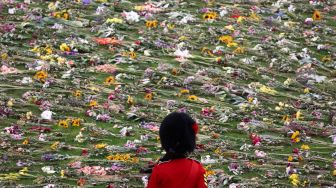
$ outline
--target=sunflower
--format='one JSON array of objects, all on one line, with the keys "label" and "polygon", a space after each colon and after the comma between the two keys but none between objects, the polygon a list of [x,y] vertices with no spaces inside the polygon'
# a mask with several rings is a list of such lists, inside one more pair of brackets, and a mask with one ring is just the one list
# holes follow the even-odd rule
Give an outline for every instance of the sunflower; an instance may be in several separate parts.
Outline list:
[{"label": "sunflower", "polygon": [[71,126],[78,127],[80,126],[80,123],[81,119],[79,118],[75,118],[77,119],[73,119],[71,123],[73,125]]},{"label": "sunflower", "polygon": [[157,27],[158,23],[158,21],[156,20],[152,21],[146,21],[146,27],[148,28]]},{"label": "sunflower", "polygon": [[77,90],[72,94],[76,97],[81,97],[82,94],[80,90]]},{"label": "sunflower", "polygon": [[45,82],[44,81],[48,76],[47,72],[43,71],[39,71],[35,74],[34,78],[41,81],[41,82]]},{"label": "sunflower", "polygon": [[25,145],[29,144],[29,139],[27,137],[23,142],[22,144]]},{"label": "sunflower", "polygon": [[135,59],[137,57],[136,53],[132,51],[133,52],[129,52],[129,57],[133,59]]},{"label": "sunflower", "polygon": [[60,126],[65,127],[63,128],[68,128],[68,121],[66,120],[60,120],[58,124]]},{"label": "sunflower", "polygon": [[219,41],[220,41],[224,43],[228,44],[232,42],[233,42],[233,37],[228,35],[224,35],[220,37],[219,36]]},{"label": "sunflower", "polygon": [[215,20],[217,17],[218,16],[216,12],[210,12],[203,14],[203,19],[206,20]]},{"label": "sunflower", "polygon": [[98,104],[96,100],[92,100],[89,102],[89,106],[92,107],[96,107]]},{"label": "sunflower", "polygon": [[115,83],[115,78],[112,76],[110,76],[106,78],[104,83],[106,84],[104,85],[110,85]]},{"label": "sunflower", "polygon": [[152,100],[153,96],[153,94],[151,93],[147,93],[145,96],[145,100],[149,100],[148,101]]},{"label": "sunflower", "polygon": [[314,21],[315,20],[321,20],[322,18],[321,13],[317,10],[315,10],[312,17]]},{"label": "sunflower", "polygon": [[189,101],[197,101],[198,99],[198,97],[194,95],[190,95],[188,98]]}]

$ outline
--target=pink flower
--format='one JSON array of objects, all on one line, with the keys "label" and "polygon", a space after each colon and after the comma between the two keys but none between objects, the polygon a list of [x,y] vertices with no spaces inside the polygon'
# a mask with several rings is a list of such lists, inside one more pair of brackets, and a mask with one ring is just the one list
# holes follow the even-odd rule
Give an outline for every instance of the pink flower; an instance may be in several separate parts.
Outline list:
[{"label": "pink flower", "polygon": [[15,68],[11,67],[7,67],[6,65],[2,65],[0,69],[0,73],[3,74],[11,74],[16,73],[19,71]]},{"label": "pink flower", "polygon": [[258,158],[262,158],[266,157],[267,154],[263,151],[255,150],[255,154]]}]

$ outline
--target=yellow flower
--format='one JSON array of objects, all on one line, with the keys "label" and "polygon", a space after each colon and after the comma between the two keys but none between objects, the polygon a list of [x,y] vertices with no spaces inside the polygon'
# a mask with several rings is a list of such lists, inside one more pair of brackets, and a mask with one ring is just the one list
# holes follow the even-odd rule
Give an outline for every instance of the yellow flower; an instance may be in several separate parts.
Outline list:
[{"label": "yellow flower", "polygon": [[171,72],[173,76],[174,75],[177,75],[178,73],[178,69],[177,68],[173,68]]},{"label": "yellow flower", "polygon": [[71,126],[79,127],[80,125],[81,119],[79,118],[75,118],[77,119],[73,119],[71,123],[73,125]]},{"label": "yellow flower", "polygon": [[96,144],[95,147],[97,149],[102,149],[106,147],[108,145],[106,144],[100,143],[102,144]]},{"label": "yellow flower", "polygon": [[234,47],[238,46],[238,43],[234,42],[231,42],[227,44],[227,47]]},{"label": "yellow flower", "polygon": [[297,138],[300,134],[300,132],[299,131],[295,131],[291,136],[291,139],[293,139]]},{"label": "yellow flower", "polygon": [[264,85],[261,85],[263,86],[259,89],[260,91],[260,92],[269,94],[273,95],[277,93],[277,91],[273,89],[271,89],[271,88]]},{"label": "yellow flower", "polygon": [[104,85],[110,85],[115,83],[115,78],[112,76],[110,76],[106,78],[104,83],[106,84]]},{"label": "yellow flower", "polygon": [[336,176],[336,168],[334,171],[333,169],[332,175],[335,176]]},{"label": "yellow flower", "polygon": [[60,120],[58,124],[60,126],[65,127],[63,128],[68,128],[68,124],[67,120]]},{"label": "yellow flower", "polygon": [[35,74],[34,78],[41,81],[41,82],[45,82],[44,81],[48,76],[47,72],[43,71],[39,71]]},{"label": "yellow flower", "polygon": [[239,47],[235,49],[234,52],[236,54],[243,54],[245,52],[245,48],[241,47]]},{"label": "yellow flower", "polygon": [[81,97],[82,94],[80,90],[77,90],[72,94],[76,97]]},{"label": "yellow flower", "polygon": [[57,141],[53,143],[50,147],[52,150],[56,150],[57,149],[60,142],[58,141]]},{"label": "yellow flower", "polygon": [[133,97],[129,96],[128,97],[127,102],[129,105],[133,105],[134,104],[134,100]]},{"label": "yellow flower", "polygon": [[234,31],[234,27],[232,25],[228,25],[228,26],[223,27],[228,30]]},{"label": "yellow flower", "polygon": [[293,161],[293,156],[291,154],[288,158],[288,161],[291,162]]},{"label": "yellow flower", "polygon": [[123,23],[123,20],[119,18],[108,18],[106,21],[106,23]]},{"label": "yellow flower", "polygon": [[46,48],[44,49],[46,54],[49,55],[51,55],[53,51],[52,51],[51,47],[47,46],[48,47],[44,47]]},{"label": "yellow flower", "polygon": [[27,175],[28,169],[28,167],[25,167],[19,171],[19,174],[22,175]]},{"label": "yellow flower", "polygon": [[135,6],[134,9],[138,11],[143,11],[144,10],[144,6],[140,6],[142,5],[138,6]]},{"label": "yellow flower", "polygon": [[61,51],[65,51],[69,52],[70,51],[70,47],[65,43],[63,43],[60,45],[60,49]]},{"label": "yellow flower", "polygon": [[299,179],[298,174],[292,174],[289,176],[289,180],[290,179],[293,186],[298,186],[300,182]]},{"label": "yellow flower", "polygon": [[23,142],[22,144],[25,145],[29,144],[29,139],[27,137]]},{"label": "yellow flower", "polygon": [[321,13],[317,10],[315,10],[312,17],[314,21],[315,20],[321,20],[322,18]]},{"label": "yellow flower", "polygon": [[89,106],[92,107],[96,107],[98,104],[96,100],[92,100],[89,102]]},{"label": "yellow flower", "polygon": [[199,100],[198,99],[198,97],[194,95],[190,95],[188,98],[188,100],[193,101]]},{"label": "yellow flower", "polygon": [[69,13],[65,12],[62,14],[62,18],[66,20],[70,19],[69,18]]},{"label": "yellow flower", "polygon": [[145,96],[145,100],[149,100],[148,101],[152,100],[153,96],[153,94],[151,93],[147,93]]},{"label": "yellow flower", "polygon": [[305,94],[308,94],[310,92],[309,88],[305,88],[304,91]]},{"label": "yellow flower", "polygon": [[245,18],[243,16],[239,16],[237,20],[237,23],[240,24]]},{"label": "yellow flower", "polygon": [[252,12],[249,18],[258,22],[259,22],[260,18],[255,12]]},{"label": "yellow flower", "polygon": [[132,51],[133,52],[129,52],[129,54],[130,58],[135,59],[137,57],[136,53]]},{"label": "yellow flower", "polygon": [[180,94],[189,94],[189,90],[187,89],[182,89],[180,92]]},{"label": "yellow flower", "polygon": [[218,15],[217,14],[216,12],[209,12],[204,14],[203,15],[203,19],[206,20],[212,20],[216,19]]},{"label": "yellow flower", "polygon": [[157,27],[158,23],[158,21],[156,20],[152,21],[146,21],[146,27],[148,28]]},{"label": "yellow flower", "polygon": [[291,119],[289,115],[284,115],[282,119],[282,120],[286,122],[290,122]]},{"label": "yellow flower", "polygon": [[303,119],[302,114],[300,110],[298,110],[296,114],[296,119],[298,120]]},{"label": "yellow flower", "polygon": [[331,60],[331,56],[327,55],[329,56],[323,56],[322,61],[323,62],[330,62]]},{"label": "yellow flower", "polygon": [[301,146],[302,151],[303,150],[307,150],[305,151],[310,150],[310,147],[308,145],[304,144]]},{"label": "yellow flower", "polygon": [[174,24],[168,23],[167,26],[168,29],[173,30],[175,26]]},{"label": "yellow flower", "polygon": [[219,36],[219,41],[220,41],[224,43],[228,44],[232,42],[233,42],[233,37],[228,35],[224,35],[220,37]]},{"label": "yellow flower", "polygon": [[8,58],[8,54],[6,53],[5,53],[1,54],[1,56],[2,60],[6,60]]}]

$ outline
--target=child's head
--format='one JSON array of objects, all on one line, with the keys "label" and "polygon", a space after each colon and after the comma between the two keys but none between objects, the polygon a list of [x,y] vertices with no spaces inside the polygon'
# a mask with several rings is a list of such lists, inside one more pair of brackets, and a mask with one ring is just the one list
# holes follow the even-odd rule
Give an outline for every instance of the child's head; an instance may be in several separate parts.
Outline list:
[{"label": "child's head", "polygon": [[162,146],[167,153],[185,154],[191,152],[195,149],[196,144],[195,140],[198,127],[196,123],[188,114],[184,113],[173,112],[166,116],[162,122],[160,128],[159,133]]}]

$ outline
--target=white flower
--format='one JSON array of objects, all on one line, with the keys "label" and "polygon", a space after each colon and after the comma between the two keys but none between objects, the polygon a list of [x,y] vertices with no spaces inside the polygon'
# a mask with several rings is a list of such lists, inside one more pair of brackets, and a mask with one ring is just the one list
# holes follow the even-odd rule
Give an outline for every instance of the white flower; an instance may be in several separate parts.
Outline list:
[{"label": "white flower", "polygon": [[45,166],[41,168],[43,172],[47,173],[48,174],[52,174],[56,172],[52,166]]},{"label": "white flower", "polygon": [[150,56],[151,54],[150,55],[150,50],[144,50],[144,55],[146,56]]},{"label": "white flower", "polygon": [[28,84],[33,83],[33,81],[31,77],[24,77],[21,81],[22,84]]},{"label": "white flower", "polygon": [[52,118],[52,113],[54,112],[47,110],[45,112],[44,110],[41,114],[41,118],[45,120],[51,120]]},{"label": "white flower", "polygon": [[288,11],[291,12],[295,12],[296,8],[295,9],[294,5],[291,4],[288,8]]},{"label": "white flower", "polygon": [[190,53],[189,54],[189,50],[183,50],[177,49],[174,53],[174,55],[180,58],[187,58],[192,57]]},{"label": "white flower", "polygon": [[139,22],[139,20],[140,16],[138,15],[139,14],[133,11],[128,12],[124,11],[123,13],[126,17],[126,20],[130,22]]}]

